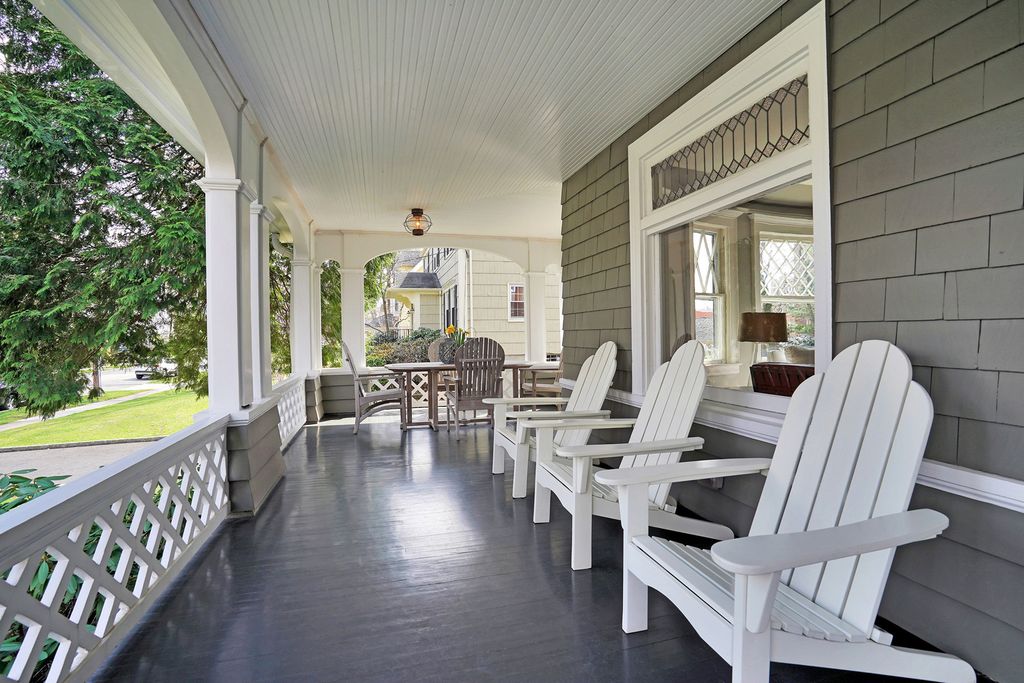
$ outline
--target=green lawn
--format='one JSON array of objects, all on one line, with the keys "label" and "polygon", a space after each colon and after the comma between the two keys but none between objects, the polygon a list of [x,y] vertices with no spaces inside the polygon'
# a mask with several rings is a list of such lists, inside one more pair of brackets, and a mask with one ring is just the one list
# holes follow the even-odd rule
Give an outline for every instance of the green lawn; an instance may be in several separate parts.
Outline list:
[{"label": "green lawn", "polygon": [[157,436],[164,436],[192,424],[194,413],[207,409],[208,403],[206,397],[197,400],[196,393],[172,390],[115,405],[35,423],[0,433],[0,447],[35,445]]},{"label": "green lawn", "polygon": [[[86,399],[75,405],[80,405],[84,403],[92,403],[102,401],[110,400],[139,393],[145,390],[133,389],[106,392],[96,399]],[[24,408],[16,408],[18,409],[0,411],[0,425],[2,425],[29,417]]]}]

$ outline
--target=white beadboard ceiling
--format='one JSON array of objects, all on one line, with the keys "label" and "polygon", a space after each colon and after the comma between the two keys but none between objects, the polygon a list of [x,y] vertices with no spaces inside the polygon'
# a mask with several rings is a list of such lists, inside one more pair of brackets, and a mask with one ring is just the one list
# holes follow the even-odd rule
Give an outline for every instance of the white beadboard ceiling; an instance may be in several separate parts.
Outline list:
[{"label": "white beadboard ceiling", "polygon": [[320,229],[395,230],[411,206],[423,206],[442,232],[497,233],[515,224],[518,235],[558,236],[560,183],[780,5],[782,0],[306,0],[190,0],[251,106]]}]

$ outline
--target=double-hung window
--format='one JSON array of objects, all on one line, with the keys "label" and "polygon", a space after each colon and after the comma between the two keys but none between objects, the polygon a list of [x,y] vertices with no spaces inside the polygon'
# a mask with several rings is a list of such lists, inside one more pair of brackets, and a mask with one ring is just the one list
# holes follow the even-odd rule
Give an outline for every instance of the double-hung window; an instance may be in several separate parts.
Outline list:
[{"label": "double-hung window", "polygon": [[725,291],[723,280],[720,230],[695,228],[692,231],[692,244],[693,248],[692,267],[694,278],[694,337],[706,346],[706,361],[717,362],[725,360]]},{"label": "double-hung window", "polygon": [[525,320],[525,284],[510,283],[508,287],[508,317],[509,321],[521,321]]}]

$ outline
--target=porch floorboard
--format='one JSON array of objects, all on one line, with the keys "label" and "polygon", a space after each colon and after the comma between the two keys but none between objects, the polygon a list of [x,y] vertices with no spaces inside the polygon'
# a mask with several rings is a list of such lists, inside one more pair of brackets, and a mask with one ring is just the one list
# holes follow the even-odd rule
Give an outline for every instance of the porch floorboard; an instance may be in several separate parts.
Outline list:
[{"label": "porch floorboard", "polygon": [[[470,427],[458,444],[449,434],[415,430],[402,434],[395,423],[364,424],[355,438],[347,425],[307,427],[286,452],[287,475],[256,518],[230,521],[192,568],[94,679],[102,681],[279,681],[283,680],[434,681],[522,680],[527,681],[729,681],[730,670],[665,599],[652,591],[650,630],[631,635],[621,633],[621,534],[616,521],[594,519],[594,569],[575,573],[569,569],[570,532],[568,515],[554,502],[550,525],[532,524],[532,498],[511,500],[511,476],[490,475],[490,429]],[[880,681],[885,679],[816,669],[773,666],[773,681]]]}]

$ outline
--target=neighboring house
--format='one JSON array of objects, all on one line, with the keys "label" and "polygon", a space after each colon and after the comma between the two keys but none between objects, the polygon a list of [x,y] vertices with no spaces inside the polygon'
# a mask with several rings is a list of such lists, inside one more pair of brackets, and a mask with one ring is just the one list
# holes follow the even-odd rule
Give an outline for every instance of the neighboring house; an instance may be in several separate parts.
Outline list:
[{"label": "neighboring house", "polygon": [[[493,338],[501,344],[510,358],[525,358],[526,336],[526,279],[519,266],[507,259],[484,252],[446,248],[422,249],[417,261],[396,279],[396,285],[387,291],[387,295],[412,311],[399,325],[399,329],[431,328],[442,329],[450,325],[469,329],[473,335]],[[546,321],[546,353],[549,358],[557,358],[561,352],[561,284],[558,275],[549,274],[546,279],[545,299]]]}]

